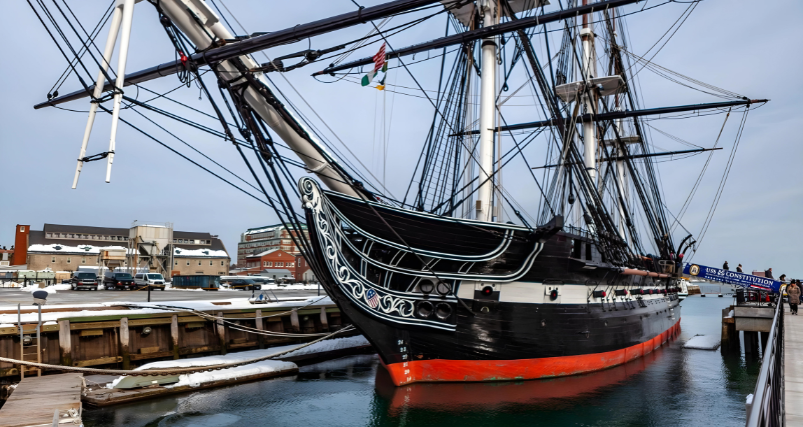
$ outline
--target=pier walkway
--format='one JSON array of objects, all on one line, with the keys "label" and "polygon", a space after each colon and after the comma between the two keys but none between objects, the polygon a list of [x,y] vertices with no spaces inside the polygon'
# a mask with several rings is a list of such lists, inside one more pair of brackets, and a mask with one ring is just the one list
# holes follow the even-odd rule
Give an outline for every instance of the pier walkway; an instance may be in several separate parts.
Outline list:
[{"label": "pier walkway", "polygon": [[803,425],[803,309],[798,316],[791,315],[788,305],[784,306],[784,383],[785,389],[784,402],[787,426]]},{"label": "pier walkway", "polygon": [[0,410],[0,427],[53,426],[55,413],[58,411],[59,424],[72,425],[81,425],[80,419],[82,407],[81,396],[83,385],[83,377],[81,373],[69,373],[65,374],[51,375],[39,377],[26,377],[21,381]]}]

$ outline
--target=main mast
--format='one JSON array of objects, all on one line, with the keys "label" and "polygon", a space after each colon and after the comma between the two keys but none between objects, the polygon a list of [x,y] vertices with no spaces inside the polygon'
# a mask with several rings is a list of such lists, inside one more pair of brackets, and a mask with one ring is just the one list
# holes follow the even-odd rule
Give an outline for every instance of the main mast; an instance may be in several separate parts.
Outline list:
[{"label": "main mast", "polygon": [[[480,113],[479,124],[480,128],[479,149],[479,185],[476,206],[476,219],[483,221],[493,221],[493,188],[494,184],[493,167],[494,133],[496,110],[496,86],[497,48],[495,36],[490,36],[482,39],[481,58],[481,74]],[[496,0],[480,0],[479,4],[484,28],[494,25],[498,20],[499,15]]]},{"label": "main mast", "polygon": [[[580,33],[583,51],[581,68],[583,80],[590,84],[591,80],[596,77],[596,66],[595,47],[593,27],[589,19],[591,14],[584,14],[582,18],[582,29]],[[597,148],[596,123],[590,122],[583,124],[584,160],[585,167],[593,182],[596,178],[596,154]],[[596,114],[598,106],[596,92],[592,87],[588,87],[583,96],[585,114]],[[583,0],[583,6],[588,5],[588,0]]]}]

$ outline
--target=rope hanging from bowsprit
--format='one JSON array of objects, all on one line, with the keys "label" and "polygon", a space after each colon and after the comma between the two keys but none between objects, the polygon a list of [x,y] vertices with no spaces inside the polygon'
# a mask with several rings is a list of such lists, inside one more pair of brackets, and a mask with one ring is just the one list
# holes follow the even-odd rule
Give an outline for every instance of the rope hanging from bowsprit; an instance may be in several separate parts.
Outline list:
[{"label": "rope hanging from bowsprit", "polygon": [[83,157],[84,158],[79,158],[78,161],[85,162],[83,163],[95,161],[107,158],[109,154],[114,154],[114,153],[113,149],[112,151],[108,151],[89,156]]}]

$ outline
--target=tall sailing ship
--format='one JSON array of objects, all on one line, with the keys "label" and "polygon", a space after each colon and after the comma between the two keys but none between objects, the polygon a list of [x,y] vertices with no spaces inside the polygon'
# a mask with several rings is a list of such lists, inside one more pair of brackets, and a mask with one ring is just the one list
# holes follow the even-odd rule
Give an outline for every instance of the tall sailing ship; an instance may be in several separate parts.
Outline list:
[{"label": "tall sailing ship", "polygon": [[[656,153],[644,124],[647,117],[684,117],[693,113],[742,114],[759,102],[673,72],[629,51],[624,17],[649,9],[633,0],[557,0],[400,0],[369,7],[359,5],[340,15],[271,32],[237,36],[215,0],[148,0],[176,53],[175,60],[127,75],[125,70],[136,0],[116,0],[91,33],[57,0],[31,5],[71,66],[65,74],[77,76],[83,88],[64,96],[52,91],[38,109],[90,97],[90,109],[73,184],[73,189],[86,162],[106,161],[106,182],[110,180],[119,121],[187,158],[119,113],[124,109],[166,117],[229,140],[242,157],[256,185],[226,182],[270,207],[289,230],[310,230],[291,235],[330,297],[372,343],[396,386],[421,381],[481,381],[529,379],[579,374],[622,364],[652,351],[678,332],[681,313],[678,296],[682,261],[696,239],[669,222],[655,166],[657,159],[706,152],[718,147]],[[333,147],[271,82],[269,76],[326,63],[315,70],[315,78],[394,90],[381,76],[390,65],[393,72],[409,74],[426,105],[435,111],[405,198],[397,200],[378,182],[331,154]],[[129,89],[175,74],[184,85],[196,85],[210,103],[216,126],[205,126],[155,106],[153,100],[171,98],[163,93],[146,102],[131,96]],[[725,100],[721,102],[645,109],[633,83],[635,74],[643,68]],[[530,173],[514,178],[539,198],[537,209],[525,210],[503,186],[501,178],[512,160],[523,160]],[[446,19],[447,35],[407,47],[393,48],[393,36],[430,19]],[[505,100],[523,88],[534,91],[533,121],[513,125],[504,120]],[[417,66],[410,56],[426,52],[441,64],[437,91],[425,91],[413,74]],[[108,151],[86,155],[97,109],[112,115],[112,129]],[[312,38],[358,25],[368,26],[368,35],[349,42],[312,49]],[[300,41],[310,48],[259,63],[253,53]],[[546,164],[532,167],[525,149],[535,140],[546,146]],[[108,20],[109,34],[103,51],[93,41]],[[346,61],[348,55],[362,48],[378,52],[362,59]],[[121,43],[115,71],[110,65],[119,33]],[[688,3],[661,7],[685,7],[682,17],[693,12],[697,2]],[[307,175],[296,180],[292,167]],[[206,83],[213,75],[218,91]],[[92,66],[100,71],[87,78]]]}]

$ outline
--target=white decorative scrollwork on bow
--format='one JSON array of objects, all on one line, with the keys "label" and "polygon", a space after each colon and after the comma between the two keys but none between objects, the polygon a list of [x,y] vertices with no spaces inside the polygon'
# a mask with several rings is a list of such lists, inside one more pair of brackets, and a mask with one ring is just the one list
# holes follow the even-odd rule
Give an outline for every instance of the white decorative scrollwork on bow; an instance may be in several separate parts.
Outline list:
[{"label": "white decorative scrollwork on bow", "polygon": [[[331,223],[334,218],[328,205],[321,197],[321,193],[316,183],[308,178],[302,178],[299,183],[303,203],[313,214],[313,225],[317,231],[323,255],[329,269],[340,286],[350,298],[364,309],[370,311],[378,311],[385,314],[413,319],[414,307],[414,300],[402,298],[385,292],[380,288],[371,285],[369,281],[357,273],[343,260],[340,245],[340,239],[346,238],[342,235],[340,228]],[[378,295],[378,303],[374,309],[368,303],[366,297],[367,290],[374,290]]]}]

